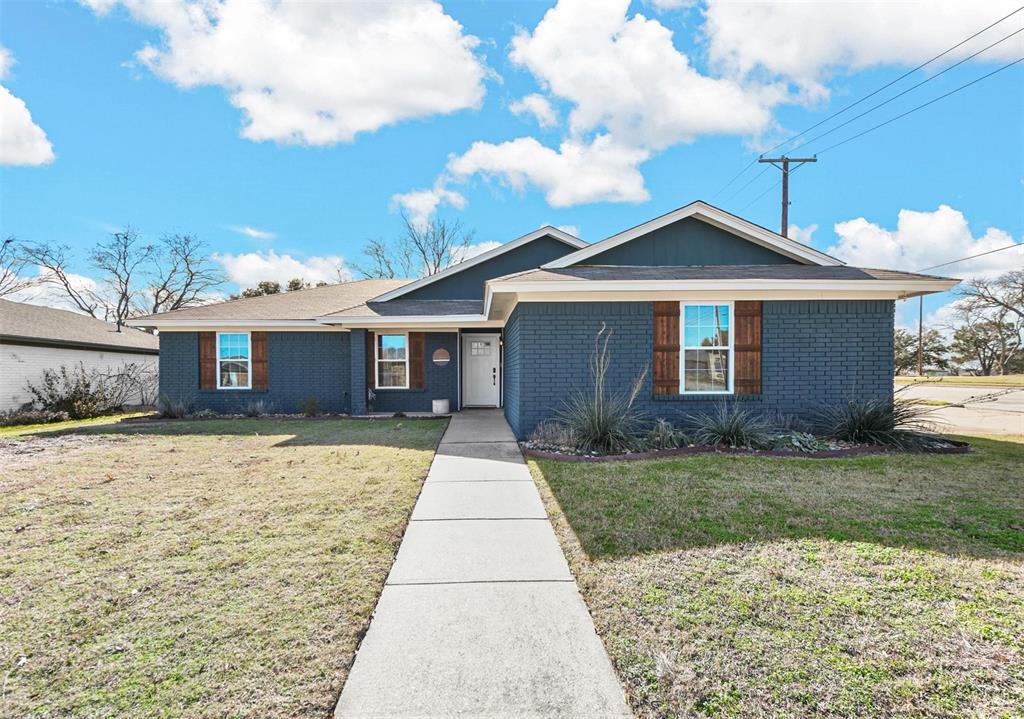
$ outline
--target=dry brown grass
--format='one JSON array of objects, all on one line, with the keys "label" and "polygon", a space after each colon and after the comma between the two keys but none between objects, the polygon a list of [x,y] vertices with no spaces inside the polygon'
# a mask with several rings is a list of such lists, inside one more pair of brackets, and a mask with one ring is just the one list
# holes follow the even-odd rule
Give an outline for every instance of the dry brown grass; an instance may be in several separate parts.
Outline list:
[{"label": "dry brown grass", "polygon": [[[122,716],[272,717],[325,716],[333,709],[359,637],[366,627],[444,425],[434,422],[312,420],[211,420],[96,429],[65,443],[39,435],[7,449],[0,467],[0,716]],[[39,452],[28,451],[38,442],[54,444]]]},{"label": "dry brown grass", "polygon": [[1024,715],[1024,450],[1024,445],[975,439],[977,454],[954,456],[899,455],[825,461],[717,456],[595,465],[549,461],[530,462],[582,590],[635,710],[642,717],[1012,717]]}]

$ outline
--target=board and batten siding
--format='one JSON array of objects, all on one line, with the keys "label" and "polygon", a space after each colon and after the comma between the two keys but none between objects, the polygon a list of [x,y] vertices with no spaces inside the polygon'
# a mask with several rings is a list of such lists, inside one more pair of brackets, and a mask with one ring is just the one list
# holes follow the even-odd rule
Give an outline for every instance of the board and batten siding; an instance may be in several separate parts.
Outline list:
[{"label": "board and batten siding", "polygon": [[[142,365],[153,371],[157,370],[158,356],[151,354],[126,353],[109,350],[81,349],[0,343],[0,412],[15,409],[32,399],[26,387],[28,382],[39,383],[45,369],[58,369],[62,366],[74,367],[80,363],[88,371],[109,372],[130,363]],[[132,401],[136,403],[140,400],[136,396]]]}]

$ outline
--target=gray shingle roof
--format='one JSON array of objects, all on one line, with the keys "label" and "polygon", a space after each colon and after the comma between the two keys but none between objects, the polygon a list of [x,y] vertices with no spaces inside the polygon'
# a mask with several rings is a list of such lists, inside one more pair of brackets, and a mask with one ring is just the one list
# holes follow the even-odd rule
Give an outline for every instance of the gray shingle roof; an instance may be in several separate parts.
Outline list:
[{"label": "gray shingle roof", "polygon": [[374,302],[362,304],[327,316],[334,318],[363,317],[425,316],[444,315],[480,315],[483,311],[483,300],[410,300],[396,299],[385,302]]},{"label": "gray shingle roof", "polygon": [[243,298],[134,319],[133,323],[156,319],[191,320],[207,321],[212,320],[308,320],[359,305],[376,296],[411,282],[405,279],[367,279],[252,298]]},{"label": "gray shingle roof", "polygon": [[520,282],[629,280],[640,281],[698,280],[730,280],[745,279],[829,281],[876,280],[896,281],[911,280],[950,279],[941,277],[889,270],[846,266],[819,266],[777,264],[773,265],[661,266],[578,265],[565,268],[531,270],[502,277],[495,280],[513,280]]},{"label": "gray shingle roof", "polygon": [[0,337],[8,339],[18,339],[42,342],[57,345],[106,347],[123,351],[141,351],[154,352],[158,350],[159,342],[155,336],[131,327],[123,327],[121,332],[117,332],[115,325],[75,312],[47,307],[14,302],[0,299]]}]

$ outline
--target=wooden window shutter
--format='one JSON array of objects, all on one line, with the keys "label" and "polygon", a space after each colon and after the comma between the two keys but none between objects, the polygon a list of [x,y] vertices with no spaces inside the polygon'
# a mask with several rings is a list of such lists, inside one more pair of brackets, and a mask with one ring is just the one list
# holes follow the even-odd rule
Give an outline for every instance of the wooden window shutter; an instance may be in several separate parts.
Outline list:
[{"label": "wooden window shutter", "polygon": [[375,345],[376,339],[375,333],[371,331],[367,331],[366,336],[366,350],[367,372],[367,388],[371,389],[376,388],[376,370],[375,353],[376,349]]},{"label": "wooden window shutter", "polygon": [[735,301],[734,306],[733,328],[734,356],[734,394],[760,394],[762,390],[762,301]]},{"label": "wooden window shutter", "polygon": [[679,373],[680,355],[680,303],[672,301],[655,301],[653,305],[653,394],[658,395],[674,395],[680,393],[680,377]]},{"label": "wooden window shutter", "polygon": [[210,390],[216,389],[216,374],[217,370],[216,351],[216,332],[199,332],[198,336],[199,340],[199,389]]},{"label": "wooden window shutter", "polygon": [[425,389],[425,333],[421,332],[410,332],[408,336],[409,340],[409,364],[410,380],[409,384],[412,389]]},{"label": "wooden window shutter", "polygon": [[251,347],[252,379],[252,388],[255,390],[268,390],[268,364],[267,333],[263,331],[255,331],[250,333]]}]

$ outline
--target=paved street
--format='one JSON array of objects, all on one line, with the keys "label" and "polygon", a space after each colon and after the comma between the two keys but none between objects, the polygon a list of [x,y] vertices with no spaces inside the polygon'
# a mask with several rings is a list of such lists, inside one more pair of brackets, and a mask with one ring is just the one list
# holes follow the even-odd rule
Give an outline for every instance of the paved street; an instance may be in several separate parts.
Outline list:
[{"label": "paved street", "polygon": [[912,385],[896,384],[897,391],[905,387],[898,397],[943,401],[953,403],[937,409],[934,415],[937,421],[936,430],[946,433],[983,434],[1024,434],[1024,389],[1016,388],[957,386],[921,383]]}]

